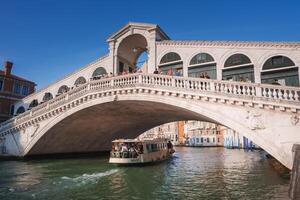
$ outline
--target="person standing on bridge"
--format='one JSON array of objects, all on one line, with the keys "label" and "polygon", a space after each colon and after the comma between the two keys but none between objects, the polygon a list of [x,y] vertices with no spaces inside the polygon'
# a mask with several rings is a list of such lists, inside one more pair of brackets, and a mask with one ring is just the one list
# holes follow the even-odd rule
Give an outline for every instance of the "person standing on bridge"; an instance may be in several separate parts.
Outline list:
[{"label": "person standing on bridge", "polygon": [[154,74],[158,74],[159,73],[157,68],[155,68]]}]

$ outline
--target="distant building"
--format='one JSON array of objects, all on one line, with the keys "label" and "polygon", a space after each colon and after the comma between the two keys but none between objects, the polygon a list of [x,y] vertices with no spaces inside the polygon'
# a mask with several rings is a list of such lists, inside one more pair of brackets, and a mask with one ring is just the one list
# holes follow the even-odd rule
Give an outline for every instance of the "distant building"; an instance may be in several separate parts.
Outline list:
[{"label": "distant building", "polygon": [[197,147],[206,147],[223,146],[227,148],[243,148],[247,149],[260,148],[253,143],[253,142],[237,132],[224,126],[219,125],[212,123],[200,121],[179,121],[165,124],[158,126],[145,132],[138,137],[141,139],[147,137],[147,138],[162,137],[167,138],[172,141],[173,145],[181,145]]},{"label": "distant building", "polygon": [[258,146],[252,142],[252,141],[245,137],[241,134],[233,130],[223,126],[220,127],[220,131],[224,136],[224,147],[229,148],[241,148],[248,149],[259,148],[259,146]]},{"label": "distant building", "polygon": [[183,128],[183,122],[181,121],[179,122],[173,122],[164,124],[151,129],[145,132],[141,135],[138,137],[141,139],[146,137],[148,138],[159,137],[163,137],[169,139],[173,144],[177,145],[185,143],[184,142],[184,140],[183,135],[184,137]]},{"label": "distant building", "polygon": [[[4,70],[0,70],[0,122],[6,121],[8,119],[13,116],[14,110],[14,106],[13,104],[17,101],[34,92],[35,90],[35,83],[18,76],[14,75],[11,73],[13,65],[13,63],[8,61],[4,63]],[[17,111],[17,113],[21,113],[26,111],[23,109],[21,109]]]},{"label": "distant building", "polygon": [[185,124],[185,131],[186,145],[189,146],[204,146],[202,147],[209,146],[223,146],[223,137],[220,131],[219,130],[219,126],[216,124],[207,122],[199,121],[186,121]]}]

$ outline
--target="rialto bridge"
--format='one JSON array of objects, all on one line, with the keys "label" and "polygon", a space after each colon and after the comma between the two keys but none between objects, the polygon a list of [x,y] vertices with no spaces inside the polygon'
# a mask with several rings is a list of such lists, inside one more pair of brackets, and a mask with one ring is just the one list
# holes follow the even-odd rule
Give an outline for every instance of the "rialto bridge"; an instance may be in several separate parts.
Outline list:
[{"label": "rialto bridge", "polygon": [[[61,153],[88,152],[108,150],[113,139],[122,137],[133,138],[151,128],[168,122],[184,120],[195,120],[212,122],[226,126],[241,133],[256,143],[290,169],[292,165],[292,145],[300,142],[300,97],[299,78],[300,42],[249,42],[227,41],[172,41],[157,24],[129,23],[113,34],[107,39],[109,50],[108,54],[90,63],[67,76],[25,98],[15,104],[14,117],[0,125],[0,154],[8,156],[20,156]],[[140,55],[147,53],[147,59],[141,67],[142,72],[136,73]],[[152,74],[157,68],[160,74]],[[106,74],[114,74],[100,78]]]}]

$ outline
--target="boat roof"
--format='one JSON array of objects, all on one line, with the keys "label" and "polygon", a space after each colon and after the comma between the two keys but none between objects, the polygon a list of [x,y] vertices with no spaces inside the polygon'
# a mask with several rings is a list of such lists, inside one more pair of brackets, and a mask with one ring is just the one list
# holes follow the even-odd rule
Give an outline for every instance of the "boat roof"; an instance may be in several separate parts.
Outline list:
[{"label": "boat roof", "polygon": [[121,142],[125,143],[140,142],[141,142],[141,140],[133,139],[119,139],[111,141],[114,143],[123,143]]},{"label": "boat roof", "polygon": [[149,139],[151,138],[147,139],[146,138],[142,140],[136,139],[120,139],[114,140],[111,142],[116,143],[129,143],[144,142],[153,142],[162,141],[162,140],[166,141],[166,139],[164,138],[159,138]]}]

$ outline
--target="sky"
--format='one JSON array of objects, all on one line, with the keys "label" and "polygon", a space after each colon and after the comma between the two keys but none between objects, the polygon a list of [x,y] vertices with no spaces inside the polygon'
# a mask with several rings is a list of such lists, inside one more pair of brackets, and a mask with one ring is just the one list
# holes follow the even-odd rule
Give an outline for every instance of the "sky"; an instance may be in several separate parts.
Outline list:
[{"label": "sky", "polygon": [[44,87],[101,56],[108,52],[108,47],[106,41],[109,35],[131,21],[136,22],[145,22],[157,24],[174,40],[235,40],[258,41],[300,41],[300,1],[294,0],[189,0],[182,1],[170,0],[151,0],[145,1],[139,0],[27,0],[0,0],[0,61],[2,69],[4,61],[9,60],[14,62],[13,73],[33,81],[37,84],[37,89]]}]

